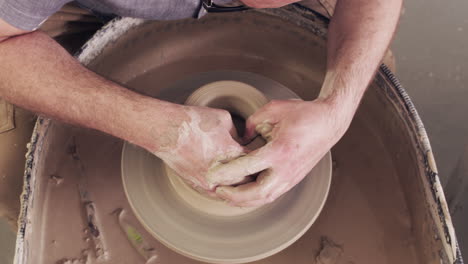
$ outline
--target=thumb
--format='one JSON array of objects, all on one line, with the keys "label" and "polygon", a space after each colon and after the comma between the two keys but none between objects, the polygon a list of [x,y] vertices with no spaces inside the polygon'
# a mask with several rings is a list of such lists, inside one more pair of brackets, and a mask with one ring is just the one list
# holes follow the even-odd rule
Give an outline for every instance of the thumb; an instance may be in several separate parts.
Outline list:
[{"label": "thumb", "polygon": [[259,109],[252,115],[248,118],[246,122],[245,131],[243,139],[244,144],[248,143],[254,139],[258,134],[262,135],[264,138],[268,140],[274,125],[279,121],[278,118],[279,111],[281,111],[280,107],[281,103],[280,101],[271,101]]},{"label": "thumb", "polygon": [[246,146],[241,145],[240,143],[233,138],[229,139],[227,144],[224,148],[224,154],[222,158],[218,158],[218,162],[225,163],[238,158],[246,155],[253,151],[252,150]]},{"label": "thumb", "polygon": [[246,127],[246,132],[241,142],[245,145],[249,144],[250,145],[254,140],[257,135],[260,135],[268,142],[272,140],[272,135],[274,127],[274,124],[271,123],[267,121],[257,124],[247,122]]},{"label": "thumb", "polygon": [[241,142],[242,142],[243,145],[246,145],[250,143],[258,134],[256,130],[256,126],[257,124],[253,122],[253,120],[251,117],[247,119],[245,126],[245,131]]}]

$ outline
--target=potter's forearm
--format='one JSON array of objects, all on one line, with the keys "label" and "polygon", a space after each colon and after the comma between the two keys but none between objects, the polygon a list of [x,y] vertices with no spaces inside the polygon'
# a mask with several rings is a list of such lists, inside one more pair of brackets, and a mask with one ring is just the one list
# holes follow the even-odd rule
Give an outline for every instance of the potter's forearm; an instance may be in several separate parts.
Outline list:
[{"label": "potter's forearm", "polygon": [[71,123],[99,130],[150,148],[157,148],[153,139],[145,138],[135,134],[135,131],[142,131],[149,115],[157,115],[161,118],[151,118],[161,124],[152,123],[150,127],[164,127],[163,123],[167,121],[167,112],[170,112],[175,105],[146,97],[130,91],[93,73],[82,66],[52,39],[40,32],[36,32],[8,39],[0,43],[0,97],[15,104],[36,112]]},{"label": "potter's forearm", "polygon": [[337,104],[337,110],[342,112],[341,116],[351,119],[367,86],[370,82],[388,47],[394,33],[399,17],[402,0],[376,0],[372,1],[364,0],[339,0],[330,25],[327,45],[328,51],[327,72],[320,96],[322,98],[327,98]]}]

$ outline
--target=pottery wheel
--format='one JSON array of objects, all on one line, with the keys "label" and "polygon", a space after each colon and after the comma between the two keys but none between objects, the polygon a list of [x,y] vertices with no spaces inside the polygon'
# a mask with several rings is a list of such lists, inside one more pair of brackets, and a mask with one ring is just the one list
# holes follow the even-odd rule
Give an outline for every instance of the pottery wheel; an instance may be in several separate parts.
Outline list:
[{"label": "pottery wheel", "polygon": [[[230,206],[223,201],[208,197],[192,189],[157,157],[137,146],[126,143],[122,155],[122,172],[123,182],[127,197],[137,217],[149,232],[168,247],[186,256],[202,261],[214,263],[244,263],[267,257],[278,252],[291,244],[307,231],[319,214],[325,202],[331,182],[331,156],[329,152],[306,177],[301,183],[272,203],[258,208],[243,208]],[[264,77],[248,73],[224,72],[199,74],[181,81],[168,88],[167,92],[182,94],[175,101],[189,104],[223,108],[245,119],[263,105],[272,99],[290,99],[299,97],[290,90],[278,83]]]}]

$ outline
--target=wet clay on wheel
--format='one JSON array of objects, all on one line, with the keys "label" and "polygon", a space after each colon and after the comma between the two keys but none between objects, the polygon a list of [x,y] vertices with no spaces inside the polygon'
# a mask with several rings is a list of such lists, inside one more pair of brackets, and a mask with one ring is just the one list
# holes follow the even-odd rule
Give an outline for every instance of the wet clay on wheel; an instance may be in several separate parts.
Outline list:
[{"label": "wet clay on wheel", "polygon": [[[230,205],[224,201],[196,191],[187,184],[173,171],[159,159],[143,149],[126,142],[122,154],[122,176],[124,188],[129,202],[137,218],[154,237],[173,250],[191,258],[212,263],[246,263],[265,258],[282,250],[297,240],[313,224],[324,205],[331,182],[331,158],[328,152],[299,184],[271,203],[260,207],[238,207]],[[184,104],[215,107],[230,111],[245,120],[271,99],[283,99],[298,98],[295,94],[285,87],[268,79],[251,76],[258,83],[255,87],[244,82],[230,80],[209,82],[200,88],[196,82],[191,82],[193,77],[179,81],[179,84],[170,88],[177,91],[177,86],[181,85],[193,91]],[[260,145],[264,144],[264,140],[259,139]],[[259,145],[254,141],[252,145]]]}]

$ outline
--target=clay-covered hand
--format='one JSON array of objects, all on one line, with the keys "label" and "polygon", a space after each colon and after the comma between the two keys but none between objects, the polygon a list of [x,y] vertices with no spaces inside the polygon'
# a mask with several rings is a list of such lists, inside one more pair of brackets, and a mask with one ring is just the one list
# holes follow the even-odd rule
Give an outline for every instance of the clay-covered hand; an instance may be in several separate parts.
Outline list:
[{"label": "clay-covered hand", "polygon": [[157,147],[149,150],[161,159],[188,183],[193,187],[200,190],[213,191],[216,186],[209,181],[210,170],[244,154],[244,147],[233,139],[236,135],[236,131],[229,112],[222,110],[205,107],[189,106],[178,106],[176,110],[166,113],[169,121],[161,126],[154,129],[156,136]]},{"label": "clay-covered hand", "polygon": [[[273,201],[299,183],[342,136],[350,124],[348,119],[342,119],[335,110],[335,106],[324,99],[318,99],[314,101],[289,100],[283,101],[272,101],[248,118],[246,126],[246,139],[251,139],[258,134],[262,135],[267,141],[266,145],[221,167],[216,171],[217,183],[226,185],[216,188],[217,195],[235,206],[259,206]],[[226,186],[233,182],[240,181],[244,176],[260,172],[256,181],[237,186]]]},{"label": "clay-covered hand", "polygon": [[299,2],[299,0],[242,0],[243,3],[248,6],[255,8],[276,8],[284,6],[292,3]]}]

